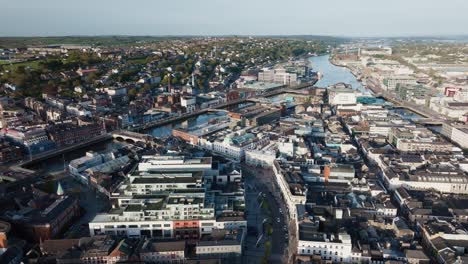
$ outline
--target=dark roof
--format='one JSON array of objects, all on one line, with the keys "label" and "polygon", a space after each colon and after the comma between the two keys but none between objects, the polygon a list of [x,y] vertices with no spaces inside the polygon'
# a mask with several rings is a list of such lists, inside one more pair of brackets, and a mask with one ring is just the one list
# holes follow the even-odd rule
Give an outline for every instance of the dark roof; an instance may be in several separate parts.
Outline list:
[{"label": "dark roof", "polygon": [[4,253],[0,255],[0,263],[9,263],[13,261],[14,259],[18,257],[21,258],[21,257],[23,253],[22,251],[19,247],[15,246],[11,246],[13,247],[9,247]]},{"label": "dark roof", "polygon": [[170,241],[168,242],[149,242],[145,248],[142,250],[145,252],[158,252],[177,251],[185,251],[185,245],[186,245],[185,241]]}]

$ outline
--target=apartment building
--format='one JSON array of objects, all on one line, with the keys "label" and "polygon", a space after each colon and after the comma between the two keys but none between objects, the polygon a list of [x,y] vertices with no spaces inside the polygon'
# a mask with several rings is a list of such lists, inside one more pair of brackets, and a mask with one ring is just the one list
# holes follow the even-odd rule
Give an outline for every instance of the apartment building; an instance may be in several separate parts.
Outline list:
[{"label": "apartment building", "polygon": [[244,210],[245,202],[242,187],[241,174],[229,165],[214,165],[211,157],[189,158],[178,156],[143,156],[137,170],[128,176],[128,180],[120,186],[119,190],[112,194],[111,198],[114,202],[115,208],[104,214],[99,214],[89,223],[90,235],[111,234],[132,237],[144,236],[158,238],[197,239],[204,235],[209,234],[216,229],[237,229],[246,227],[246,220],[244,216]]}]

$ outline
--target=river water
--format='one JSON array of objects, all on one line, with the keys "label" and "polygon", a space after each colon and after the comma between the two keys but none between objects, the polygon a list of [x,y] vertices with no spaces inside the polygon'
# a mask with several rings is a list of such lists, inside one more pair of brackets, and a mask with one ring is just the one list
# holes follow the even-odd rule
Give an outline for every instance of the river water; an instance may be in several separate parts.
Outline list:
[{"label": "river water", "polygon": [[158,138],[170,136],[173,128],[188,128],[205,124],[211,119],[219,117],[226,115],[226,113],[222,112],[216,112],[214,113],[208,113],[204,114],[182,121],[176,123],[158,127],[153,128],[145,132],[154,137],[158,137]]},{"label": "river water", "polygon": [[336,84],[341,82],[346,83],[351,85],[353,89],[359,90],[365,93],[365,89],[362,85],[350,71],[350,70],[344,67],[339,67],[332,64],[329,60],[330,56],[327,55],[311,57],[309,59],[313,70],[321,73],[322,77],[315,85],[318,87],[325,87]]}]

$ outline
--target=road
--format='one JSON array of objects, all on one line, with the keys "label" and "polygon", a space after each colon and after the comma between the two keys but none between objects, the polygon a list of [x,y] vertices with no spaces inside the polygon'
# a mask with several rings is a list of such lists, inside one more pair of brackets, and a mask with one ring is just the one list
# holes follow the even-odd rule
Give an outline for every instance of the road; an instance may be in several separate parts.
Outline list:
[{"label": "road", "polygon": [[289,235],[295,233],[293,221],[290,221],[285,204],[282,200],[281,194],[274,178],[273,170],[269,169],[256,168],[251,166],[243,165],[242,167],[244,175],[248,175],[246,178],[246,184],[255,186],[257,195],[260,193],[264,194],[265,203],[266,201],[270,208],[271,215],[268,216],[269,221],[272,225],[273,230],[272,235],[269,239],[271,243],[271,255],[269,259],[269,263],[288,263],[287,258],[288,260],[293,250],[290,249],[294,247],[295,243],[290,244],[291,237]]},{"label": "road", "polygon": [[67,231],[64,235],[65,238],[77,238],[85,236],[89,236],[89,232],[88,223],[92,221],[97,214],[103,212],[107,212],[110,208],[110,204],[105,196],[89,186],[85,186],[79,183],[72,177],[66,173],[61,172],[54,174],[54,178],[61,181],[60,182],[67,193],[75,193],[79,198],[80,207],[84,209],[84,213]]}]

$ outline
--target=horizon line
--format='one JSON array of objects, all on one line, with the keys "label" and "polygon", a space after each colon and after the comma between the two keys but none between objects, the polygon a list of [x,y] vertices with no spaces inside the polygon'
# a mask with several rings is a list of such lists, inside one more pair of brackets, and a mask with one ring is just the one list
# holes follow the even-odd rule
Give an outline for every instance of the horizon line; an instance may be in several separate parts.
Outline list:
[{"label": "horizon line", "polygon": [[461,33],[459,34],[426,34],[382,35],[374,35],[376,36],[368,35],[357,36],[351,35],[333,35],[319,34],[315,35],[313,34],[160,34],[162,35],[154,34],[141,34],[136,35],[124,34],[82,34],[60,35],[20,35],[16,36],[12,35],[0,36],[0,38],[42,38],[77,37],[81,38],[92,37],[321,37],[344,38],[449,38],[454,37],[458,38],[463,37],[468,37],[468,33]]}]

